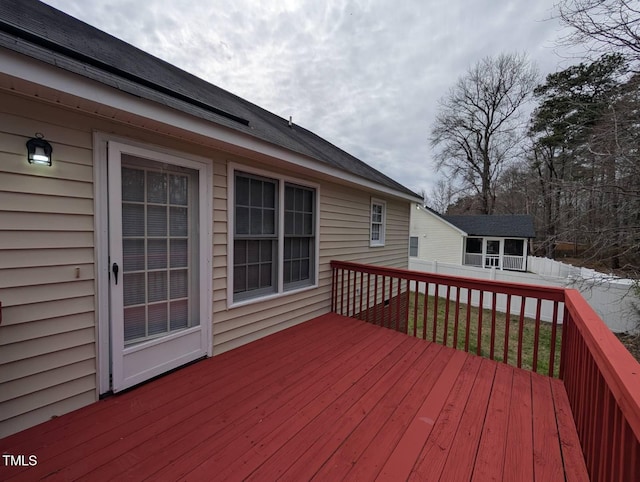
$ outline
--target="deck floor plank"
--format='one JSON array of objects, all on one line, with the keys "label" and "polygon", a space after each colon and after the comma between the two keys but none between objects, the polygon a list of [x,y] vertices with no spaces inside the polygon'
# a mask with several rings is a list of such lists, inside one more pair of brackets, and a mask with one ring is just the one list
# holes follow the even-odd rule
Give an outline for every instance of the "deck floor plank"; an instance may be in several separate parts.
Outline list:
[{"label": "deck floor plank", "polygon": [[0,480],[245,480],[404,480],[408,478],[434,480],[551,480],[565,477],[569,481],[586,479],[586,470],[563,383],[531,373],[331,313],[212,358],[191,365],[133,389],[1,440],[2,453],[26,453],[38,456],[38,466],[17,468],[0,467]]},{"label": "deck floor plank", "polygon": [[536,481],[543,482],[554,480],[560,480],[564,477],[558,430],[551,390],[550,379],[536,374],[531,374],[532,397],[533,435],[534,476]]},{"label": "deck floor plank", "polygon": [[528,480],[533,480],[533,446],[531,388],[531,377],[529,372],[514,369],[508,429],[507,433],[504,472],[504,479],[517,481]]},{"label": "deck floor plank", "polygon": [[476,458],[472,480],[476,482],[485,482],[492,481],[499,482],[503,480],[504,457],[506,447],[506,436],[509,417],[512,386],[513,370],[505,364],[498,364],[485,421]]}]

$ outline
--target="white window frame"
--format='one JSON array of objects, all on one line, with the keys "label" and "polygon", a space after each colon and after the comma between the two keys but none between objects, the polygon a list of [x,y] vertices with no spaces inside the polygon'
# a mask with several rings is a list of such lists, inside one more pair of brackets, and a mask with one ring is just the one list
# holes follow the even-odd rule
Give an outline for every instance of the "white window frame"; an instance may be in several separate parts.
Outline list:
[{"label": "white window frame", "polygon": [[[371,198],[370,211],[369,221],[370,229],[370,233],[369,237],[370,243],[370,247],[380,247],[385,246],[386,232],[386,201],[374,198]],[[382,216],[381,222],[376,221],[375,222],[373,218],[374,214],[374,206],[382,206]],[[380,235],[379,239],[374,240],[373,237],[374,230],[373,227],[375,225],[380,225],[380,229],[379,233]]]},{"label": "white window frame", "polygon": [[[279,173],[249,166],[235,162],[228,162],[227,167],[227,303],[228,309],[290,295],[317,288],[318,284],[320,232],[320,185],[309,181],[284,175]],[[235,176],[237,171],[278,181],[277,216],[278,235],[276,269],[276,291],[266,294],[257,293],[255,297],[249,297],[239,300],[234,300],[234,262],[235,212]],[[285,287],[283,274],[284,270],[284,232],[285,186],[288,183],[315,190],[314,209],[314,230],[315,238],[313,254],[311,283],[298,287]]]}]

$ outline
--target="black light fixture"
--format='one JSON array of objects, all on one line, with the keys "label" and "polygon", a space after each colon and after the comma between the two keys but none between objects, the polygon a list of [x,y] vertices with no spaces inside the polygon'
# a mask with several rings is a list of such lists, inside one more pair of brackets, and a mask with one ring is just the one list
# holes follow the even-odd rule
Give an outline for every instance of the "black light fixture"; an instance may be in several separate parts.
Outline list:
[{"label": "black light fixture", "polygon": [[28,154],[28,162],[31,164],[37,164],[51,166],[52,164],[52,146],[46,141],[41,133],[36,133],[36,137],[32,138],[26,143]]}]

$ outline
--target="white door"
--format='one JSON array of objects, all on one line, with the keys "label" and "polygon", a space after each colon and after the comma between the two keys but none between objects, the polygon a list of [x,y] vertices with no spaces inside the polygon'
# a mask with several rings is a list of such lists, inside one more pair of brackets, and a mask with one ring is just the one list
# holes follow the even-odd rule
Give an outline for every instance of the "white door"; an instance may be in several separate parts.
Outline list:
[{"label": "white door", "polygon": [[206,247],[206,236],[202,236],[200,224],[207,225],[205,211],[207,204],[203,195],[206,166],[197,162],[110,141],[108,149],[110,331],[112,388],[115,393],[206,355],[208,350],[208,336],[206,307],[205,276],[209,264]]}]

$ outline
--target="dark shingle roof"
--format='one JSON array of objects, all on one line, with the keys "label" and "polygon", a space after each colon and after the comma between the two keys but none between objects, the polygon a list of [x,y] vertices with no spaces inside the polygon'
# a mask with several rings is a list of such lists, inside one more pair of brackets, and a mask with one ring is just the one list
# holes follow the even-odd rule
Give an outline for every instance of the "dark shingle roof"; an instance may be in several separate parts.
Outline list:
[{"label": "dark shingle roof", "polygon": [[528,238],[535,238],[535,233],[533,219],[532,215],[443,215],[443,219],[456,226],[471,236],[488,236],[505,237]]},{"label": "dark shingle roof", "polygon": [[207,82],[68,15],[36,0],[1,0],[0,5],[0,46],[10,49],[95,80],[129,93],[216,123],[282,147],[413,197],[418,195],[377,170],[299,125],[289,126],[289,122],[235,95]]}]

